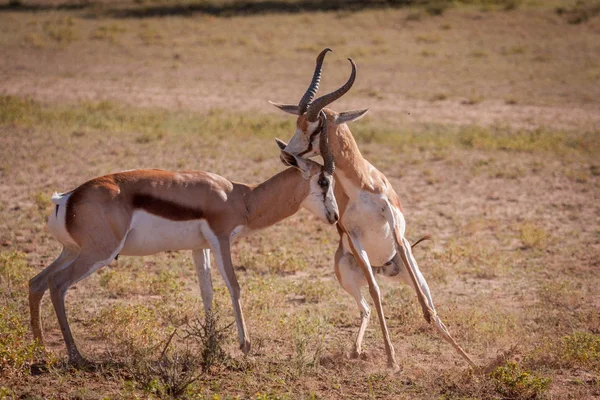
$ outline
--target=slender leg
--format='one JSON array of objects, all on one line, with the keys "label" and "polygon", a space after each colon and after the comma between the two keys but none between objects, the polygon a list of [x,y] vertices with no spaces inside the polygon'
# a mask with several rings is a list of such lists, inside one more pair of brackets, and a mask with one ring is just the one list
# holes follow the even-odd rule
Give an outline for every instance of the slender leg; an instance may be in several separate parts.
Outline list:
[{"label": "slender leg", "polygon": [[434,326],[446,341],[450,343],[461,356],[473,367],[477,367],[473,360],[469,356],[453,338],[444,324],[439,317],[434,307],[429,287],[424,277],[420,271],[417,263],[412,253],[412,249],[410,243],[404,236],[405,221],[403,216],[400,212],[394,213],[392,210],[392,220],[397,246],[397,252],[399,252],[405,268],[403,272],[408,275],[411,283],[417,294],[418,300],[422,308],[424,316],[427,322],[433,322]]},{"label": "slender leg", "polygon": [[40,316],[40,304],[44,294],[48,287],[48,281],[50,276],[67,267],[77,257],[77,250],[71,250],[67,248],[63,248],[62,252],[56,260],[29,281],[29,298],[30,316],[32,331],[35,340],[43,346],[43,334]]},{"label": "slender leg", "polygon": [[69,287],[86,277],[95,271],[111,262],[122,248],[124,241],[119,244],[115,239],[111,246],[107,243],[99,249],[97,248],[92,252],[82,248],[82,251],[72,263],[66,268],[57,272],[49,278],[49,284],[50,294],[68,352],[69,362],[77,366],[84,365],[86,362],[79,352],[74,341],[69,325],[66,313],[64,300],[67,291]]},{"label": "slender leg", "polygon": [[208,241],[215,256],[216,263],[230,293],[237,326],[240,348],[244,354],[248,354],[251,348],[251,343],[248,335],[240,300],[240,288],[234,272],[233,264],[231,259],[230,248],[230,243],[228,237],[222,238],[218,238],[207,224],[201,227],[204,236]]},{"label": "slender leg", "polygon": [[361,243],[359,238],[349,233],[349,241],[354,255],[362,269],[365,277],[369,286],[369,291],[374,303],[378,315],[381,328],[384,338],[384,342],[388,359],[388,368],[398,372],[399,368],[395,358],[395,351],[391,342],[386,322],[382,304],[382,298],[380,290],[373,273],[368,256]]},{"label": "slender leg", "polygon": [[353,255],[348,253],[344,254],[341,243],[336,252],[335,261],[335,265],[336,277],[341,285],[355,300],[361,313],[361,324],[355,342],[355,346],[352,355],[353,358],[358,358],[362,351],[362,343],[366,329],[369,323],[371,311],[361,292],[361,286],[366,285],[366,281],[363,273],[361,269]]},{"label": "slender leg", "polygon": [[198,249],[193,251],[193,257],[199,282],[202,299],[206,317],[208,318],[212,312],[213,296],[213,289],[210,271],[210,249]]}]

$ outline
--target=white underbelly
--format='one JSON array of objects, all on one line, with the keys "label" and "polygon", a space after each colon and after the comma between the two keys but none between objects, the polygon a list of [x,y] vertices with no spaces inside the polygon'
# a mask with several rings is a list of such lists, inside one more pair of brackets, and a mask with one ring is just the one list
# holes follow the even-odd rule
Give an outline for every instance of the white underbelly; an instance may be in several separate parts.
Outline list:
[{"label": "white underbelly", "polygon": [[[372,266],[382,266],[393,258],[396,253],[395,240],[394,235],[389,223],[385,219],[376,217],[368,218],[363,219],[356,229],[353,229],[354,225],[350,223],[349,227],[345,222],[344,226],[350,232],[357,232],[362,246],[366,252]],[[345,237],[344,244],[344,249],[348,252],[352,251]]]},{"label": "white underbelly", "polygon": [[136,210],[133,215],[131,225],[124,246],[120,252],[123,255],[134,255],[138,256],[155,254],[160,252],[203,248],[207,246],[206,240],[202,234],[200,227],[203,220],[175,221],[159,217],[141,210]]}]

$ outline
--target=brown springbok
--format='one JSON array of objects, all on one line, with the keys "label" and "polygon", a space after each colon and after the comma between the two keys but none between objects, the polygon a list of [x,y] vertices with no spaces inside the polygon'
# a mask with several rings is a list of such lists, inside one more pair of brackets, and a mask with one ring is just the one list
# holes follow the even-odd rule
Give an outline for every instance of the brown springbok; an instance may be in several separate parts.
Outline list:
[{"label": "brown springbok", "polygon": [[192,250],[206,315],[211,313],[213,293],[210,271],[210,249],[214,254],[218,267],[231,295],[241,350],[247,354],[251,346],[240,303],[240,288],[235,276],[229,245],[233,240],[270,226],[294,214],[303,206],[323,221],[333,224],[338,221],[338,210],[333,191],[333,165],[330,157],[325,156],[325,166],[282,151],[281,156],[285,163],[292,166],[259,185],[249,185],[233,182],[215,174],[198,171],[171,172],[160,170],[137,170],[117,173],[92,179],[68,193],[56,194],[51,199],[56,206],[48,220],[49,231],[64,247],[58,258],[29,282],[29,299],[31,323],[34,338],[43,343],[40,315],[40,302],[48,287],[68,352],[69,361],[77,366],[85,363],[74,342],[67,319],[64,300],[68,288],[121,255],[143,256],[170,250]]},{"label": "brown springbok", "polygon": [[[282,110],[298,116],[296,133],[284,148],[290,154],[307,158],[320,154],[321,137],[326,133],[331,151],[336,164],[335,177],[336,182],[335,193],[340,212],[340,219],[337,226],[340,237],[339,245],[335,255],[335,271],[337,279],[345,290],[354,297],[361,312],[362,322],[356,339],[353,355],[358,356],[361,352],[363,337],[370,318],[370,308],[361,293],[361,286],[368,284],[370,294],[374,302],[383,334],[389,369],[398,370],[393,346],[390,339],[382,305],[382,297],[373,272],[378,272],[412,286],[415,290],[426,320],[432,322],[445,339],[474,367],[474,362],[454,340],[438,316],[433,303],[429,287],[412,253],[410,243],[405,237],[406,224],[400,199],[385,176],[363,157],[346,123],[356,120],[364,115],[369,109],[338,113],[324,108],[350,90],[356,77],[356,64],[349,58],[352,68],[351,76],[345,84],[337,90],[314,100],[306,101],[306,94],[298,105],[271,103]],[[307,91],[311,100],[318,89],[324,56],[331,49],[324,49],[318,57],[313,79]]]}]

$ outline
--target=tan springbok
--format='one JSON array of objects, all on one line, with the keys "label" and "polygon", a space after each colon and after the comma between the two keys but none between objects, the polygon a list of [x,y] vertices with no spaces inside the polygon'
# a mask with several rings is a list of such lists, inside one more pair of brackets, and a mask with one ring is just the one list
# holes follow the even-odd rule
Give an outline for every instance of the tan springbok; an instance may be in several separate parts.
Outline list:
[{"label": "tan springbok", "polygon": [[77,366],[85,363],[75,344],[66,315],[64,299],[69,287],[109,263],[119,255],[148,255],[170,250],[192,249],[206,315],[211,313],[213,293],[210,271],[209,252],[213,252],[220,272],[230,292],[242,351],[247,354],[251,346],[240,303],[240,288],[236,279],[231,259],[230,244],[236,239],[272,225],[294,214],[303,206],[323,221],[333,224],[338,221],[338,209],[333,192],[333,165],[330,157],[325,156],[326,166],[282,152],[280,157],[291,167],[281,172],[257,186],[233,182],[215,174],[198,171],[171,172],[160,170],[137,170],[112,174],[92,179],[68,193],[56,194],[51,198],[55,208],[49,218],[48,224],[50,232],[64,247],[58,259],[29,281],[29,299],[31,322],[34,338],[43,343],[40,315],[40,302],[48,287],[68,352],[69,361]]},{"label": "tan springbok", "polygon": [[[405,237],[406,224],[400,199],[385,176],[363,157],[346,123],[353,121],[363,116],[369,109],[338,113],[324,108],[350,90],[356,77],[356,65],[349,59],[353,69],[350,78],[342,87],[313,101],[304,101],[306,94],[298,105],[271,103],[284,111],[298,116],[296,132],[284,149],[291,154],[308,158],[320,154],[320,142],[325,130],[336,166],[334,177],[336,181],[335,194],[340,212],[340,219],[337,226],[340,237],[339,246],[335,255],[335,271],[337,279],[345,290],[354,297],[361,312],[361,325],[355,341],[354,355],[358,356],[361,352],[363,337],[370,318],[370,308],[361,293],[361,287],[368,284],[370,294],[374,302],[383,334],[388,361],[388,367],[394,370],[398,369],[393,346],[390,339],[382,305],[382,297],[373,272],[378,272],[412,286],[415,290],[426,320],[432,322],[445,339],[474,367],[474,362],[454,340],[437,314],[427,282],[420,271],[409,242]],[[318,56],[314,76],[320,78],[324,55],[331,50],[325,49]],[[313,79],[307,91],[313,95],[318,91],[319,79]],[[324,113],[326,117],[319,117]]]}]

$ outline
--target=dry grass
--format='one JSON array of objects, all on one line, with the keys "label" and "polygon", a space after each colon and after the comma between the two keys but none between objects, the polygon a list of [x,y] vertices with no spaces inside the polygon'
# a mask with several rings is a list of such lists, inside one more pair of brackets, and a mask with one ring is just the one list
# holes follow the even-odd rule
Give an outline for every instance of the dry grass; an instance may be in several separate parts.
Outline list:
[{"label": "dry grass", "polygon": [[[573,25],[554,11],[556,6],[575,7],[573,2],[555,2],[542,9],[522,2],[478,2],[465,6],[238,16],[223,18],[196,11],[186,16],[120,18],[98,5],[77,10],[0,11],[0,49],[15,56],[0,60],[3,83],[0,105],[0,398],[104,399],[109,398],[251,398],[255,399],[320,398],[499,398],[591,398],[600,396],[600,323],[597,268],[600,262],[599,139],[597,120],[597,52],[590,50],[597,36],[597,16]],[[360,70],[355,89],[336,108],[375,106],[373,114],[351,126],[363,153],[389,177],[404,202],[411,241],[428,232],[435,238],[414,250],[432,289],[439,312],[460,343],[489,371],[474,374],[424,322],[412,290],[382,281],[386,313],[402,371],[396,375],[386,373],[381,334],[374,318],[365,338],[366,355],[360,361],[346,358],[360,321],[355,304],[336,282],[331,266],[338,234],[305,212],[234,245],[234,260],[254,350],[245,358],[238,349],[229,296],[218,274],[214,273],[216,321],[207,330],[191,261],[186,253],[168,253],[146,258],[122,257],[69,290],[67,307],[74,334],[83,353],[97,362],[94,368],[77,372],[66,365],[61,333],[49,300],[45,299],[42,310],[48,353],[32,342],[28,327],[26,281],[55,258],[60,248],[44,227],[52,191],[65,191],[93,176],[131,168],[202,169],[244,182],[260,182],[281,169],[273,136],[289,139],[295,127],[290,116],[272,115],[264,100],[295,100],[309,76],[314,54],[327,44],[335,47],[324,76],[325,89],[338,85],[347,75],[346,55],[356,55]],[[153,9],[161,3],[144,3],[131,9]],[[459,104],[466,99],[481,99],[469,105]]]}]

